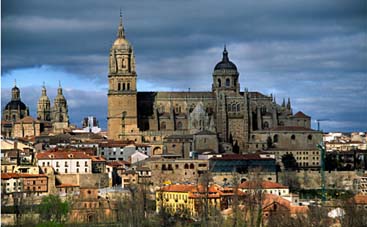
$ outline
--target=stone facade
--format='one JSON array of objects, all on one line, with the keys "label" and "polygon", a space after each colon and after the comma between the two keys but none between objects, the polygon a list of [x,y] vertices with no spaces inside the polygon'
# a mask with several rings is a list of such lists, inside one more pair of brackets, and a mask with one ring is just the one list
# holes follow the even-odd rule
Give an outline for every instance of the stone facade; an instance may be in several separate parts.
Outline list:
[{"label": "stone facade", "polygon": [[37,118],[36,120],[29,116],[29,109],[20,99],[20,90],[18,87],[14,86],[12,90],[12,99],[5,107],[2,113],[1,132],[4,137],[17,137],[38,136],[43,132],[53,131],[55,133],[62,133],[65,129],[69,128],[69,120],[67,102],[62,91],[61,85],[59,84],[58,93],[54,100],[54,106],[51,108],[50,100],[47,95],[47,91],[44,85],[42,89],[42,94],[37,104]]},{"label": "stone facade", "polygon": [[[134,54],[131,44],[126,40],[121,18],[118,32],[118,36],[110,51],[109,63],[108,120],[108,135],[110,139],[131,140],[141,142],[150,142],[153,146],[153,154],[158,155],[166,153],[181,153],[183,158],[187,156],[187,149],[194,149],[190,143],[188,136],[203,131],[210,131],[217,136],[218,151],[232,151],[232,147],[238,147],[238,151],[245,152],[256,150],[256,144],[266,144],[268,138],[260,135],[261,141],[252,139],[252,136],[258,133],[266,134],[277,128],[287,127],[302,128],[307,131],[311,131],[310,126],[310,117],[300,112],[293,114],[290,99],[286,102],[284,98],[282,104],[278,105],[272,95],[265,95],[258,92],[251,92],[246,89],[241,92],[239,81],[239,73],[235,64],[230,61],[226,48],[224,48],[222,60],[214,67],[212,90],[207,92],[137,92],[136,87],[136,74]],[[170,136],[181,137],[187,139],[174,147]],[[288,138],[281,141],[282,144],[292,144],[292,139]],[[198,142],[192,141],[191,143],[203,148]]]}]

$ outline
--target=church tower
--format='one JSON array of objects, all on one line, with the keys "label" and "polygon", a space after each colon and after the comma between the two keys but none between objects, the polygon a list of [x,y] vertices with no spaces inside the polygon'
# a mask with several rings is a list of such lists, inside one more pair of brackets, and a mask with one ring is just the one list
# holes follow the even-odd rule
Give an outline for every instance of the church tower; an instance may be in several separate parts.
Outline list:
[{"label": "church tower", "polygon": [[54,100],[54,104],[52,112],[52,120],[54,132],[62,132],[62,130],[68,128],[69,126],[69,120],[67,102],[63,94],[61,84],[59,84],[59,89],[58,87],[57,95]]},{"label": "church tower", "polygon": [[120,21],[118,29],[117,38],[114,42],[110,50],[109,59],[109,73],[108,77],[109,81],[108,100],[108,139],[138,140],[138,136],[134,137],[134,134],[139,132],[137,125],[137,100],[136,79],[137,77],[135,65],[135,59],[133,49],[129,42],[125,39],[125,33],[122,21],[122,17],[120,13]]},{"label": "church tower", "polygon": [[38,101],[37,108],[37,119],[43,121],[51,121],[51,112],[50,99],[48,98],[46,89],[45,85],[43,85],[42,90],[42,94]]}]

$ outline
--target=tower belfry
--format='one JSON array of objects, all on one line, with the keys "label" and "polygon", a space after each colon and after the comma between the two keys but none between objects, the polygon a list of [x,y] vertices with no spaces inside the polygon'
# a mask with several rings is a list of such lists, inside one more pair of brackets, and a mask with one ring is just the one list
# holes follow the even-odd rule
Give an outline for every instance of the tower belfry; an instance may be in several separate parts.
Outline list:
[{"label": "tower belfry", "polygon": [[130,136],[128,137],[124,136],[128,133],[132,134],[139,131],[137,125],[137,98],[136,81],[137,75],[136,75],[134,51],[131,45],[125,36],[125,32],[122,19],[121,10],[120,12],[120,19],[118,28],[117,37],[110,50],[109,61],[109,74],[108,76],[109,80],[108,101],[108,135],[110,139],[126,139],[135,140],[135,138]]}]

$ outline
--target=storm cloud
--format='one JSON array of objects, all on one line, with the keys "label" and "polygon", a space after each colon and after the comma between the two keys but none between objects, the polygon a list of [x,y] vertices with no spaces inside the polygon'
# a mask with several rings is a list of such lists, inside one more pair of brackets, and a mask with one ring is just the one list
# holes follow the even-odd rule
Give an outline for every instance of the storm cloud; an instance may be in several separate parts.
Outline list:
[{"label": "storm cloud", "polygon": [[[107,60],[109,49],[116,36],[119,17],[119,9],[122,8],[123,18],[127,38],[133,45],[135,52],[139,82],[144,90],[210,90],[212,69],[220,59],[224,44],[226,43],[230,59],[239,67],[241,88],[246,88],[268,94],[273,93],[280,103],[283,97],[291,97],[293,107],[295,111],[302,110],[316,119],[327,118],[331,121],[321,123],[324,130],[367,131],[367,103],[366,99],[367,93],[367,3],[362,0],[349,1],[345,0],[305,1],[290,0],[258,1],[211,1],[207,0],[193,1],[163,0],[119,1],[75,0],[66,4],[61,1],[19,0],[15,1],[2,1],[2,77],[17,77],[15,70],[40,67],[46,65],[74,75],[82,80],[94,81],[96,86],[102,84],[107,87]],[[94,88],[65,87],[65,96],[70,92],[70,113],[72,122],[81,122],[81,110],[97,116],[105,128],[107,90],[89,94]],[[12,85],[2,83],[2,107],[9,97],[5,93]],[[27,93],[32,91],[32,85],[25,85],[22,94],[28,98],[33,97]],[[91,95],[95,95],[100,102],[92,105],[88,104]],[[34,96],[34,100],[29,100],[28,106],[35,103],[38,97]]]}]

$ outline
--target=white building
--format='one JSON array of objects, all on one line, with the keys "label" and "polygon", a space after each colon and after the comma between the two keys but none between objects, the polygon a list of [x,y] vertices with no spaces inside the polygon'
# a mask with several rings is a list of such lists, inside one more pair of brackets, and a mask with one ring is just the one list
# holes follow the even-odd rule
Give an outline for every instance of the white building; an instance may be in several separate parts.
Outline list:
[{"label": "white building", "polygon": [[88,155],[83,152],[79,152],[57,151],[53,152],[49,150],[48,152],[38,153],[37,155],[38,165],[45,171],[46,167],[52,167],[56,173],[65,174],[75,174],[79,173],[82,174],[86,174],[92,173],[92,161],[91,163],[92,158]]}]

